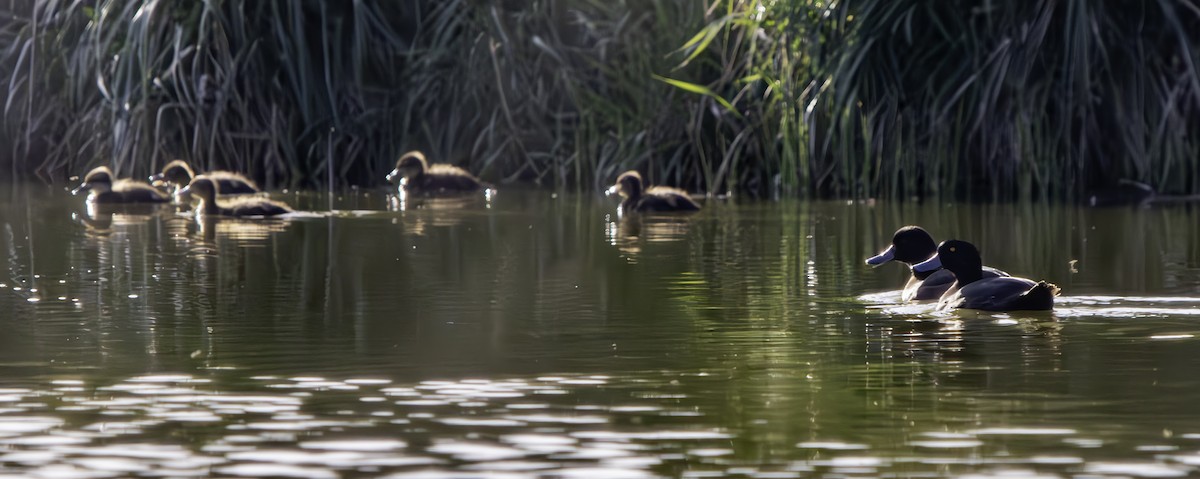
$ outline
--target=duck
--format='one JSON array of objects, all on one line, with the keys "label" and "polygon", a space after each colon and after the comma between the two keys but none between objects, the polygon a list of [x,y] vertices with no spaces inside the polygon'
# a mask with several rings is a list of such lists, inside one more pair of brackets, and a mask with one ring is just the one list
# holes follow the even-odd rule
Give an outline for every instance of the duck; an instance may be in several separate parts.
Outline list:
[{"label": "duck", "polygon": [[644,188],[641,175],[637,171],[631,170],[619,175],[614,185],[605,192],[609,195],[619,194],[623,199],[618,209],[623,212],[661,212],[684,211],[700,211],[700,205],[690,198],[686,192],[680,189],[662,186]]},{"label": "duck", "polygon": [[[866,260],[866,264],[876,268],[893,260],[908,265],[912,274],[901,293],[901,298],[903,302],[934,300],[940,299],[945,292],[950,289],[956,280],[954,274],[947,270],[939,269],[919,273],[911,267],[934,256],[937,251],[937,245],[931,235],[922,226],[908,225],[900,228],[894,233],[891,244],[882,252]],[[990,267],[984,266],[982,272],[985,278],[1009,276],[1006,272]]]},{"label": "duck", "polygon": [[[217,183],[219,187],[221,195],[251,194],[261,192],[254,181],[238,173],[218,170],[203,174]],[[176,191],[187,186],[196,175],[188,163],[183,160],[176,159],[165,165],[160,173],[150,176],[149,180],[153,183],[164,182],[174,187]]]},{"label": "duck", "polygon": [[488,185],[464,169],[448,164],[436,164],[430,165],[422,152],[414,150],[405,153],[397,161],[394,169],[386,176],[386,180],[393,183],[398,182],[400,190],[408,194],[427,196],[451,196],[489,189]]},{"label": "duck", "polygon": [[161,191],[145,183],[130,179],[113,179],[113,172],[106,166],[100,166],[89,171],[79,186],[73,190],[71,194],[78,194],[84,191],[89,191],[87,202],[93,204],[164,203],[169,202],[170,198]]},{"label": "duck", "polygon": [[197,216],[265,217],[270,216],[276,216],[293,212],[289,206],[283,203],[256,196],[244,196],[223,200],[217,200],[220,190],[219,181],[204,175],[200,175],[193,178],[189,184],[179,192],[184,195],[191,195],[200,201],[196,208]]},{"label": "duck", "polygon": [[937,309],[973,309],[991,311],[1028,311],[1049,310],[1053,308],[1054,297],[1060,293],[1059,287],[1051,283],[1010,276],[998,277],[983,277],[981,256],[977,248],[969,242],[958,240],[946,240],[939,245],[935,256],[913,266],[914,273],[936,271],[943,268],[954,274],[956,282],[939,300]]}]

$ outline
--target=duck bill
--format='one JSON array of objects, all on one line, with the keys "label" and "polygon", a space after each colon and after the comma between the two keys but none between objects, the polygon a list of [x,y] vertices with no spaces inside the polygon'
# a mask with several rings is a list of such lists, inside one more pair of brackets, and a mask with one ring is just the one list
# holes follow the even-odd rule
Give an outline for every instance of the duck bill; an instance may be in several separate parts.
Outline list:
[{"label": "duck bill", "polygon": [[927,260],[913,266],[912,269],[915,273],[927,273],[935,271],[942,268],[942,265],[940,261],[939,256],[935,255]]},{"label": "duck bill", "polygon": [[186,197],[191,194],[190,185],[188,185],[183,188],[177,192],[178,195],[182,197]]},{"label": "duck bill", "polygon": [[618,185],[614,185],[603,192],[607,196],[612,196],[617,194],[618,192]]},{"label": "duck bill", "polygon": [[91,186],[87,183],[83,183],[74,189],[70,191],[72,195],[77,195],[83,192],[88,190]]},{"label": "duck bill", "polygon": [[889,247],[879,254],[868,259],[864,262],[873,267],[877,267],[893,260],[895,253],[895,245]]},{"label": "duck bill", "polygon": [[397,178],[401,177],[401,172],[396,168],[386,175],[385,179],[390,183],[395,183]]}]

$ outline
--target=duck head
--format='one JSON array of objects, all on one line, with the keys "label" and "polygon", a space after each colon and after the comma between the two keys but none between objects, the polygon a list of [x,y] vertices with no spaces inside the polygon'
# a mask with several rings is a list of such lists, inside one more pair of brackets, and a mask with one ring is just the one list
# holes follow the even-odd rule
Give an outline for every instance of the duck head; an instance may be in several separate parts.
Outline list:
[{"label": "duck head", "polygon": [[201,175],[193,178],[189,184],[180,191],[180,195],[193,195],[203,200],[208,204],[212,204],[218,192],[218,187],[216,182],[205,176]]},{"label": "duck head", "polygon": [[163,181],[177,185],[188,185],[195,175],[194,172],[185,161],[176,159],[164,166],[161,172],[149,177],[149,181],[153,184]]},{"label": "duck head", "polygon": [[880,266],[890,261],[898,261],[911,266],[926,260],[936,253],[937,246],[933,239],[926,230],[918,226],[911,225],[902,227],[895,232],[892,239],[892,244],[881,253],[866,260],[866,264],[876,267]]},{"label": "duck head", "polygon": [[642,192],[642,179],[639,173],[631,170],[624,173],[619,176],[616,181],[617,182],[604,192],[608,195],[618,194],[624,198],[636,198],[640,196]]},{"label": "duck head", "polygon": [[918,272],[931,273],[940,268],[944,268],[952,272],[961,285],[969,284],[982,278],[982,263],[981,256],[977,248],[969,242],[958,240],[948,240],[943,242],[938,246],[936,255],[923,262],[913,265],[914,274]]},{"label": "duck head", "polygon": [[72,194],[78,194],[84,191],[90,191],[96,193],[104,193],[112,190],[112,172],[107,166],[101,166],[93,169],[85,176],[81,184],[76,189],[72,190]]},{"label": "duck head", "polygon": [[427,161],[422,152],[414,150],[406,153],[398,159],[394,169],[385,177],[388,182],[394,183],[402,179],[411,178],[423,174],[427,168]]}]

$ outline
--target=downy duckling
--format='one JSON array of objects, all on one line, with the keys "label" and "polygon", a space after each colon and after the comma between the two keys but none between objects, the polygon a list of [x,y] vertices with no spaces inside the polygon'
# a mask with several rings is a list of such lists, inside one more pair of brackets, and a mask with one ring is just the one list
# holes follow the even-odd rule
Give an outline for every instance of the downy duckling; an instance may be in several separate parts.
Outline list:
[{"label": "downy duckling", "polygon": [[609,195],[616,193],[624,198],[619,207],[622,212],[659,212],[682,211],[697,211],[701,207],[684,191],[673,187],[656,186],[643,189],[643,180],[637,171],[630,170],[620,175],[613,186],[605,192]]},{"label": "downy duckling", "polygon": [[[217,183],[221,195],[253,194],[260,191],[256,184],[248,178],[238,173],[227,171],[211,171],[203,174]],[[196,175],[186,161],[176,159],[164,166],[160,173],[153,175],[149,179],[152,183],[159,182],[165,182],[173,186],[176,191],[187,186]]]},{"label": "downy duckling", "polygon": [[197,216],[214,215],[239,217],[260,216],[274,216],[289,213],[293,211],[287,204],[260,197],[246,196],[220,200],[216,198],[220,192],[218,182],[204,175],[200,175],[192,179],[190,183],[180,191],[180,194],[191,195],[201,201],[196,208]]},{"label": "downy duckling", "polygon": [[[907,282],[902,292],[901,301],[916,301],[938,299],[956,282],[954,274],[944,269],[922,272],[912,270],[913,265],[929,259],[937,253],[937,246],[930,234],[920,226],[910,225],[899,228],[894,234],[891,245],[879,254],[866,260],[867,264],[875,268],[894,260],[907,265],[912,271],[912,275]],[[985,278],[1009,276],[1006,272],[991,267],[983,266],[982,273]]]},{"label": "downy duckling", "polygon": [[141,203],[166,203],[171,199],[162,192],[145,183],[129,179],[113,179],[112,171],[107,166],[101,166],[93,169],[85,176],[81,184],[73,190],[71,194],[78,194],[83,191],[90,191],[86,202],[104,204]]},{"label": "downy duckling", "polygon": [[983,277],[981,257],[977,248],[970,243],[958,240],[948,240],[939,245],[936,255],[928,260],[913,266],[914,273],[930,272],[943,268],[953,273],[957,281],[940,299],[937,308],[941,310],[956,308],[994,311],[1049,310],[1053,308],[1054,297],[1061,291],[1056,285],[1043,281],[1036,282],[1030,279],[1006,276],[1005,277]]},{"label": "downy duckling", "polygon": [[399,181],[400,188],[409,194],[429,196],[446,196],[476,192],[490,187],[462,168],[446,164],[439,164],[429,165],[423,153],[415,150],[406,153],[399,158],[394,169],[386,176],[386,180],[393,183]]}]

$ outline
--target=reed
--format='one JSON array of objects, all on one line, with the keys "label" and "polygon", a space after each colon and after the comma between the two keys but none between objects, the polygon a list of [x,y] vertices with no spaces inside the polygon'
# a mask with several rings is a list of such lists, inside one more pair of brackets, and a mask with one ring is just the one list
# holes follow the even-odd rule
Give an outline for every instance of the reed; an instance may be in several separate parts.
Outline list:
[{"label": "reed", "polygon": [[700,191],[831,197],[918,197],[1076,199],[1124,180],[1141,181],[1164,193],[1200,193],[1200,112],[1200,10],[1182,0],[1147,2],[1032,2],[880,0],[849,2],[735,0],[537,0],[533,3],[420,0],[405,2],[98,0],[93,2],[0,0],[0,90],[5,93],[0,129],[0,167],[12,174],[61,179],[97,164],[110,164],[121,174],[144,175],[177,156],[205,168],[226,168],[247,172],[266,185],[304,187],[378,184],[398,153],[419,147],[437,161],[459,164],[496,183],[529,182],[561,188],[596,190],[627,168],[639,168],[653,181]]}]

